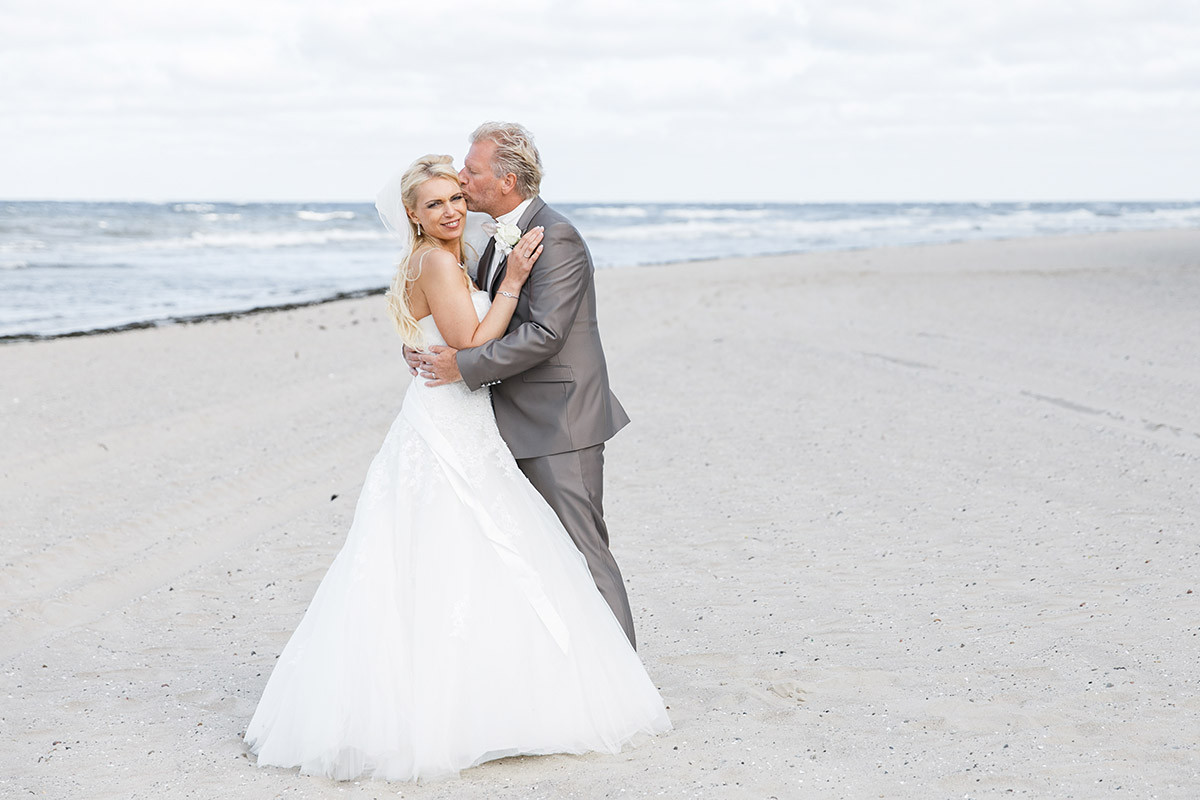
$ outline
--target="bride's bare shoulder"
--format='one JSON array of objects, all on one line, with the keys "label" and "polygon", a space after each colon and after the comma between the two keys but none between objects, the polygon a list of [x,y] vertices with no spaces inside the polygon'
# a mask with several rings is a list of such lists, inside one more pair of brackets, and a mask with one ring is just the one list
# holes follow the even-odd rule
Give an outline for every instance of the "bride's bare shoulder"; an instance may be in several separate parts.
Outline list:
[{"label": "bride's bare shoulder", "polygon": [[425,247],[414,252],[410,258],[415,263],[417,268],[415,274],[418,279],[428,273],[441,277],[463,272],[463,268],[451,254],[445,250],[435,247]]},{"label": "bride's bare shoulder", "polygon": [[455,267],[456,263],[452,255],[439,247],[425,246],[417,249],[409,256],[409,263],[416,268],[414,272],[418,274],[431,266],[437,267],[449,264]]},{"label": "bride's bare shoulder", "polygon": [[435,247],[429,247],[413,253],[412,259],[417,260],[417,268],[414,274],[413,283],[426,298],[457,296],[460,292],[466,297],[470,286],[469,279],[463,266],[446,250]]}]

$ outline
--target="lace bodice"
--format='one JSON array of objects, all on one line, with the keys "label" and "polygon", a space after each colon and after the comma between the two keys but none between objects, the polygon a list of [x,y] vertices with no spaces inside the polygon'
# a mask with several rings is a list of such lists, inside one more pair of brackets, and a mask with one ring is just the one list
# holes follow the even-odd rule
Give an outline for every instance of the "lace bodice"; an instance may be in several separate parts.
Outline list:
[{"label": "lace bodice", "polygon": [[[411,381],[409,392],[417,393],[432,422],[460,454],[466,464],[472,467],[486,461],[515,466],[508,450],[497,430],[491,402],[490,390],[483,388],[473,392],[461,381],[450,385],[430,387],[418,376]],[[431,315],[419,319],[417,323],[425,334],[425,347],[447,344]],[[481,320],[492,304],[486,291],[475,291],[470,294],[478,316]]]}]

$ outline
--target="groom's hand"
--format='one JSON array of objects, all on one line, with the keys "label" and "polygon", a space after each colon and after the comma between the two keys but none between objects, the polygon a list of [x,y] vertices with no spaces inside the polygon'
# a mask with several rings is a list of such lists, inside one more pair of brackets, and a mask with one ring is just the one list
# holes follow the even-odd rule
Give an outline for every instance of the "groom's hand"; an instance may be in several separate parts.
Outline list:
[{"label": "groom's hand", "polygon": [[426,386],[439,386],[454,383],[461,379],[456,358],[457,350],[447,346],[435,345],[429,348],[429,352],[415,353],[419,362],[418,373],[420,377],[427,378]]}]

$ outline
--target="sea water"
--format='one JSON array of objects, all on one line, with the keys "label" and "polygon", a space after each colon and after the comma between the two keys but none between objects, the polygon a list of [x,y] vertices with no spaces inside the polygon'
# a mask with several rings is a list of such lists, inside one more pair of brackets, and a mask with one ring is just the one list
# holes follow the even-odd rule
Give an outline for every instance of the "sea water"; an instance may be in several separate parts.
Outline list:
[{"label": "sea water", "polygon": [[[0,338],[50,336],[306,303],[378,290],[389,283],[400,253],[369,203],[81,202],[0,202]],[[684,204],[658,203],[562,203],[555,206],[575,222],[588,242],[597,268],[626,268],[677,261],[867,247],[1092,232],[1200,227],[1200,202],[1091,202],[1077,203]]]}]

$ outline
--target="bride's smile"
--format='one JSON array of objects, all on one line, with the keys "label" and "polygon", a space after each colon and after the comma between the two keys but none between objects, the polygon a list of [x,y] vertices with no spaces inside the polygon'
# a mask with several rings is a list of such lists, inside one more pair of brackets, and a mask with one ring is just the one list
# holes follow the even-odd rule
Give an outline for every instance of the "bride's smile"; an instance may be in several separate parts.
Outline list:
[{"label": "bride's smile", "polygon": [[410,212],[410,219],[429,235],[443,241],[457,240],[461,235],[467,210],[465,196],[457,183],[446,178],[435,178],[427,181],[419,187],[415,206]]}]

